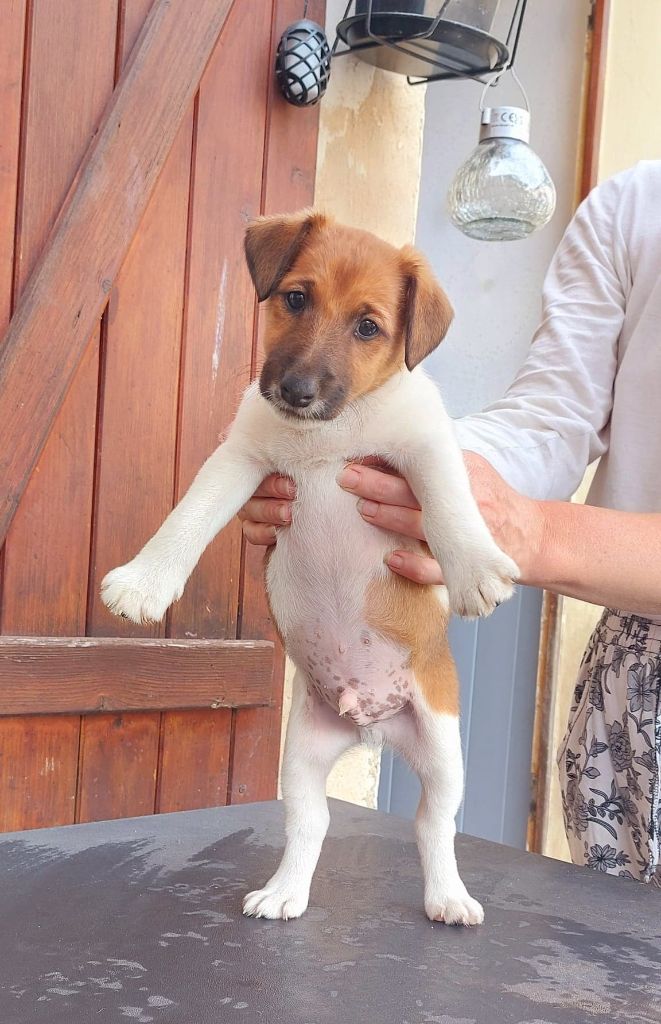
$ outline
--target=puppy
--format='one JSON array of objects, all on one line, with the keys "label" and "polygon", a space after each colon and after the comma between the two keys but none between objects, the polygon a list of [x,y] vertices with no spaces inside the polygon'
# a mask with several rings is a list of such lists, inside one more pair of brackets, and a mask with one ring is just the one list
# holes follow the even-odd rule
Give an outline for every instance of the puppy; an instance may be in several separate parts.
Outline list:
[{"label": "puppy", "polygon": [[[286,846],[280,866],[264,888],[246,895],[243,912],[254,917],[294,919],[306,910],[311,882],[329,822],[325,788],[328,771],[342,752],[358,742],[389,743],[403,755],[420,777],[423,791],[415,826],[424,875],[424,906],[429,919],[473,925],[484,920],[481,905],[469,895],[459,875],[454,852],[455,819],[463,789],[456,673],[446,640],[448,608],[463,616],[484,616],[511,595],[518,568],[494,542],[475,504],[453,430],[436,387],[416,365],[440,343],[452,319],[451,305],[422,257],[412,248],[397,249],[368,233],[341,226],[317,213],[305,211],[296,215],[261,218],[248,227],[245,240],[246,259],[260,301],[266,302],[265,359],[259,381],[248,387],[228,436],[201,469],[187,494],[133,561],[108,573],[102,584],[103,600],[112,611],[136,621],[159,620],[181,593],[202,552],[271,471],[290,476],[298,489],[290,528],[280,531],[265,574],[273,618],[297,670],[281,778],[286,812]],[[420,502],[428,545],[442,568],[446,588],[420,587],[390,573],[383,560],[403,539],[366,525],[356,511],[354,499],[336,484],[346,461],[377,454],[407,478]],[[425,550],[418,542],[406,541],[411,550]]]}]

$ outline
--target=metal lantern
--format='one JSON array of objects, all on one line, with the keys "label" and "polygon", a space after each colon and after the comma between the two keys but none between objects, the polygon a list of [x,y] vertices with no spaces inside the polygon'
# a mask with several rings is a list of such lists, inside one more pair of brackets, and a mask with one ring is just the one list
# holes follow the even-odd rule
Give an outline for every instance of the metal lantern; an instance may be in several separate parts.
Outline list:
[{"label": "metal lantern", "polygon": [[[351,54],[378,67],[407,76],[410,84],[460,78],[472,78],[480,81],[513,65],[527,0],[350,0],[338,27],[332,56]],[[345,44],[345,49],[338,49],[340,41]]]},{"label": "metal lantern", "polygon": [[275,67],[277,80],[281,91],[286,101],[298,107],[315,105],[326,91],[330,75],[330,47],[323,28],[309,19],[302,19],[292,24],[285,30],[278,46]]}]

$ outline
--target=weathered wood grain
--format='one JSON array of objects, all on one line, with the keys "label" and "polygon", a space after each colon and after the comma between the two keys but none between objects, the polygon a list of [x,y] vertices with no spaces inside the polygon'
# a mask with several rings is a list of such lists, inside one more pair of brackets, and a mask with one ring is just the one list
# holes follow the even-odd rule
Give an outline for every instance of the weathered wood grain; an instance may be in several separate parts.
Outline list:
[{"label": "weathered wood grain", "polygon": [[[272,68],[269,61],[272,0],[254,0],[235,6],[203,78],[198,101],[189,248],[189,266],[180,399],[180,430],[177,473],[177,500],[184,494],[203,461],[214,450],[233,419],[242,392],[250,380],[255,296],[243,256],[243,235],[247,220],[260,213],[268,88]],[[190,798],[194,807],[227,802],[227,770],[230,760],[232,711],[214,715],[213,728],[206,713],[169,712],[163,715],[162,754],[157,808],[161,810],[182,809]],[[171,610],[169,622],[171,636],[236,637],[240,590],[241,528],[235,519],[209,547],[189,581],[182,598]]]},{"label": "weathered wood grain", "polygon": [[0,637],[0,715],[83,713],[98,711],[156,710],[167,708],[211,708],[268,705],[272,698],[273,645],[267,642],[245,642],[208,640],[186,641],[122,638]]},{"label": "weathered wood grain", "polygon": [[126,715],[122,713],[87,715],[82,719],[76,817],[77,822],[97,821],[123,817],[134,817],[153,813],[154,809],[159,740],[159,715],[149,712]]},{"label": "weathered wood grain", "polygon": [[[130,249],[110,293],[106,317],[97,445],[95,498],[88,599],[87,634],[97,636],[163,636],[163,624],[136,625],[111,614],[100,601],[100,582],[108,570],[132,557],[159,526],[172,507],[177,425],[177,402],[190,182],[193,105],[182,122]],[[162,712],[85,716],[81,731],[77,820],[133,816],[154,812]],[[122,0],[116,61],[119,78],[145,21],[152,0]]]},{"label": "weathered wood grain", "polygon": [[2,134],[0,141],[0,333],[4,332],[9,320],[11,307],[15,224],[20,133],[20,122],[26,7],[26,0],[16,0],[2,7],[0,34],[0,122]]},{"label": "weathered wood grain", "polygon": [[[20,298],[112,95],[117,17],[116,0],[98,7],[75,0],[40,0],[27,6],[22,102],[20,161],[13,187],[17,202],[15,232],[14,303]],[[26,489],[8,536],[5,551],[0,621],[3,633],[29,635],[74,635],[85,631],[86,599],[92,507],[99,340],[99,324],[95,323],[69,391]],[[73,822],[79,749],[80,717],[60,715],[57,720],[44,716],[0,719],[0,749],[5,753],[0,774],[0,828],[27,828]],[[9,442],[6,421],[0,427],[2,451]],[[40,342],[46,350],[51,338],[47,330]],[[5,31],[4,5],[0,35]]]},{"label": "weathered wood grain", "polygon": [[4,538],[40,452],[48,436],[95,323],[101,313],[181,123],[189,108],[203,71],[234,0],[199,0],[194,4],[175,4],[165,0],[155,0],[96,137],[92,142],[75,185],[58,218],[42,256],[25,289],[0,350],[0,417],[6,441],[0,452],[0,539]]}]

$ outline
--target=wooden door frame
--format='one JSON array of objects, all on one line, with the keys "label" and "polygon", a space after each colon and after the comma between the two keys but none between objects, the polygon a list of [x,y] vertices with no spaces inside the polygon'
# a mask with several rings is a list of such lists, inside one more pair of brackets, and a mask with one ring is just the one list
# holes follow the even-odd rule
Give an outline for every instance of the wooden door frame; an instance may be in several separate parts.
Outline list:
[{"label": "wooden door frame", "polygon": [[[527,833],[527,850],[541,854],[545,848],[552,773],[554,769],[553,725],[557,687],[557,672],[559,652],[562,598],[546,591],[543,600],[531,763],[531,802]],[[597,183],[603,109],[604,88],[611,6],[611,0],[592,0],[587,28],[579,154],[577,162],[576,204],[580,204]]]}]

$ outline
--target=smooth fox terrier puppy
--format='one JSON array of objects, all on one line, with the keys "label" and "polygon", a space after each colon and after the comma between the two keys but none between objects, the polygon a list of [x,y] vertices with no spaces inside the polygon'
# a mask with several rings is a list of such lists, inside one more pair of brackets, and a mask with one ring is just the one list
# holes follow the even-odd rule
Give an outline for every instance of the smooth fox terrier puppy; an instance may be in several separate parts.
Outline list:
[{"label": "smooth fox terrier puppy", "polygon": [[[423,789],[415,828],[424,874],[424,907],[430,919],[453,924],[480,924],[483,907],[469,895],[458,873],[454,850],[455,818],[464,789],[456,673],[445,635],[449,610],[464,616],[485,616],[511,595],[518,567],[494,542],[473,498],[453,428],[436,388],[418,365],[441,341],[452,319],[452,307],[422,256],[410,246],[398,249],[366,232],[338,225],[318,212],[306,212],[258,219],[248,227],[245,239],[246,260],[260,301],[266,302],[265,360],[259,379],[247,389],[227,438],[202,467],[185,497],[132,561],[110,572],[102,583],[102,599],[111,610],[136,622],[159,621],[178,598],[204,550],[271,472],[290,476],[297,486],[291,526],[280,531],[265,573],[272,613],[287,652],[297,668],[282,771],[282,787],[286,811],[286,846],[280,866],[263,888],[244,897],[245,915],[287,919],[303,915],[329,819],[324,785],[331,766],[346,749],[361,741],[391,744],[418,773]],[[354,498],[339,487],[336,479],[348,461],[376,455],[406,477],[420,502],[428,547],[441,566],[446,588],[416,585],[389,572],[384,561],[396,546],[424,552],[426,546],[371,527],[357,514]]]}]

